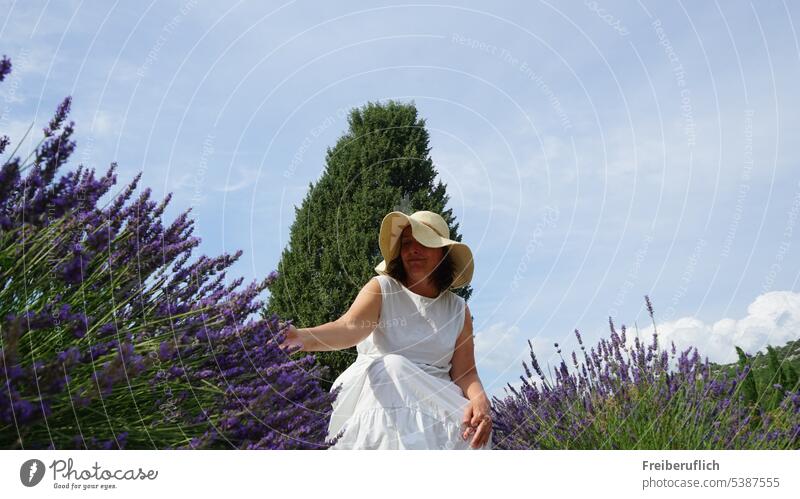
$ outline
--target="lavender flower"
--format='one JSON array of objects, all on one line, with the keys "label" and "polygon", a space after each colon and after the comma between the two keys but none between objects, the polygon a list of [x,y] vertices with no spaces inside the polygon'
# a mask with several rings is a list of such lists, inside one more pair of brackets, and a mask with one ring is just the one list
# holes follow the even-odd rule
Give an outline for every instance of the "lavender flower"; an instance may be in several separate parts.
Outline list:
[{"label": "lavender flower", "polygon": [[55,114],[46,128],[43,129],[45,137],[52,137],[61,127],[66,118],[69,113],[71,106],[71,97],[66,97],[58,107]]},{"label": "lavender flower", "polygon": [[645,300],[647,309],[649,314],[652,316],[654,315],[653,308],[650,299],[648,295],[645,295]]},{"label": "lavender flower", "polygon": [[11,71],[12,67],[11,61],[4,54],[1,60],[0,58],[0,82],[2,82],[5,78]]},{"label": "lavender flower", "polygon": [[[188,209],[169,224],[162,219],[172,194],[159,203],[150,199],[151,191],[146,188],[134,196],[142,173],[102,206],[98,203],[117,183],[114,162],[101,177],[81,166],[57,176],[75,150],[74,124],[68,120],[72,100],[67,98],[59,105],[29,163],[11,157],[0,169],[0,258],[3,283],[0,294],[0,448],[326,448],[335,441],[326,441],[328,417],[335,394],[322,389],[317,381],[326,375],[311,355],[291,360],[279,346],[286,326],[278,326],[278,317],[253,319],[264,303],[258,297],[278,276],[274,271],[262,281],[243,286],[243,277],[225,283],[226,270],[243,254],[239,251],[214,257],[190,255],[199,244]],[[0,61],[0,82],[10,73],[11,62],[4,56]],[[0,133],[0,151],[9,143]],[[76,418],[82,434],[75,436]]]}]

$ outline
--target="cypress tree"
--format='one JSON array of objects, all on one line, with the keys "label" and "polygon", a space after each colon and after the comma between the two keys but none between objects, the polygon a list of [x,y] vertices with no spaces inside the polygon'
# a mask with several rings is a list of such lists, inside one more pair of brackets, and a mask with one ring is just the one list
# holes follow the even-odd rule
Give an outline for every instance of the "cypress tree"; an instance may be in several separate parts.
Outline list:
[{"label": "cypress tree", "polygon": [[[782,365],[778,357],[776,349],[768,344],[767,349],[768,368],[765,391],[769,393],[770,395],[765,402],[768,409],[773,409],[779,405],[784,396],[784,392],[789,386],[789,375]],[[775,385],[780,385],[781,388],[775,388]]]},{"label": "cypress tree", "polygon": [[787,364],[787,384],[786,388],[791,392],[797,391],[800,387],[797,383],[800,381],[797,370],[790,364]]},{"label": "cypress tree", "polygon": [[745,353],[740,347],[736,346],[735,347],[738,357],[738,362],[742,372],[748,365],[750,369],[741,384],[741,394],[746,404],[753,405],[758,402],[758,392],[755,379],[755,376],[752,370],[753,366],[751,361]]},{"label": "cypress tree", "polygon": [[[444,183],[435,181],[436,170],[430,157],[429,135],[414,103],[389,102],[368,104],[349,113],[347,131],[326,154],[326,166],[316,184],[310,182],[308,191],[299,208],[295,207],[295,220],[291,226],[288,246],[283,250],[278,267],[278,276],[270,287],[271,296],[263,312],[264,317],[274,314],[292,321],[297,328],[311,327],[336,320],[348,310],[359,291],[375,273],[374,268],[382,259],[378,244],[379,227],[383,217],[392,210],[409,214],[422,209],[440,213],[451,229],[451,239],[462,241],[451,210],[445,207],[449,199]],[[346,350],[316,353],[317,362],[329,368],[327,379],[320,382],[329,389],[334,379],[356,359],[355,347]],[[472,294],[468,286],[453,291],[466,299]]]}]

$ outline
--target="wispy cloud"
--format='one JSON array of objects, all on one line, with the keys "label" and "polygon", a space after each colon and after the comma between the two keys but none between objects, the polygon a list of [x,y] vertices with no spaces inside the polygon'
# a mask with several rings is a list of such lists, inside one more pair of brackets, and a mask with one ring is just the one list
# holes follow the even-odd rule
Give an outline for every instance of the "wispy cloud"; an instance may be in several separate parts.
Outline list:
[{"label": "wispy cloud", "polygon": [[235,169],[236,173],[228,177],[224,185],[212,187],[212,190],[219,192],[231,193],[239,191],[255,185],[255,181],[258,175],[258,170],[240,166],[236,166]]}]

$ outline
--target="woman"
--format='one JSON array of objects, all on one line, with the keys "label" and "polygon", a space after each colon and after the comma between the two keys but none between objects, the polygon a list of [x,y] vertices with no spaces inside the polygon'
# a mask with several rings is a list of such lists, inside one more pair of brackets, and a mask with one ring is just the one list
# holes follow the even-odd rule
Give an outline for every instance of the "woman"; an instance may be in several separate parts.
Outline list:
[{"label": "woman", "polygon": [[334,381],[332,389],[342,387],[334,404],[329,429],[329,438],[340,436],[333,449],[491,449],[491,429],[490,404],[475,368],[471,316],[465,300],[449,290],[467,285],[471,279],[474,267],[472,253],[467,245],[449,239],[450,231],[442,216],[429,211],[419,211],[409,216],[399,212],[390,212],[382,221],[378,243],[384,259],[375,269],[378,273],[361,290],[348,311],[338,320],[315,327],[298,329],[290,325],[282,347],[307,351],[331,351],[357,346],[358,358]]}]

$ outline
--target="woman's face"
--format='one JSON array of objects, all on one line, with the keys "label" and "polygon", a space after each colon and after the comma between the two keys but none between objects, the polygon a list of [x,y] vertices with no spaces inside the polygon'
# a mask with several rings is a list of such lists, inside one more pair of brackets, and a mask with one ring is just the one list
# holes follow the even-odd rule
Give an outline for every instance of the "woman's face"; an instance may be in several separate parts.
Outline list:
[{"label": "woman's face", "polygon": [[411,226],[409,225],[403,230],[400,240],[401,247],[400,252],[401,258],[407,275],[411,282],[418,282],[426,279],[431,276],[433,272],[441,260],[444,252],[444,248],[430,248],[422,245],[413,238]]}]

